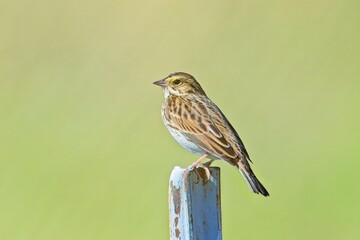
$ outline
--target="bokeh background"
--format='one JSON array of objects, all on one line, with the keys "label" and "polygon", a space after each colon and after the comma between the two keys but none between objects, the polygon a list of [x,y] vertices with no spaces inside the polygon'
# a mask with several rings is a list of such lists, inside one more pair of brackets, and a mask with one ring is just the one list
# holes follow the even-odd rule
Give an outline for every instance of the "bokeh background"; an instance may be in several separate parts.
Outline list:
[{"label": "bokeh background", "polygon": [[87,1],[1,0],[0,8],[0,239],[17,240],[168,239],[167,193],[169,176],[174,166],[187,166],[197,157],[179,147],[163,126],[160,114],[162,91],[151,83],[175,71],[187,71],[198,79],[210,97],[224,112],[242,137],[254,162],[253,168],[272,195],[268,199],[251,193],[237,170],[221,162],[216,163],[222,170],[223,239],[357,239],[360,234],[360,149],[360,43],[360,1],[280,1],[189,1],[137,1]]}]

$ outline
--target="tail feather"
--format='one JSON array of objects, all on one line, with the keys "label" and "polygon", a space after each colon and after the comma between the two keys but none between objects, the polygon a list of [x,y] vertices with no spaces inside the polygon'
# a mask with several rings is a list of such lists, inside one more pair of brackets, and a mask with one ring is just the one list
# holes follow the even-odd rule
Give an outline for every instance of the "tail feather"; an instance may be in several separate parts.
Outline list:
[{"label": "tail feather", "polygon": [[269,194],[268,192],[258,179],[256,177],[252,171],[245,171],[244,169],[240,168],[239,169],[239,170],[245,180],[246,180],[247,184],[251,190],[255,193],[259,194],[260,193],[264,196],[266,197],[270,195]]}]

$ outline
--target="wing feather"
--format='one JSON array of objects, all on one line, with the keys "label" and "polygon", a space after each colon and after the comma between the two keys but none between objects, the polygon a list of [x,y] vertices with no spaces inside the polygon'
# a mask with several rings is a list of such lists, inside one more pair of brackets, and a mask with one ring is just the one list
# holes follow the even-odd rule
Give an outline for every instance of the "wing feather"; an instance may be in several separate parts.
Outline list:
[{"label": "wing feather", "polygon": [[215,112],[210,112],[209,108],[205,107],[206,103],[198,101],[196,103],[188,101],[179,97],[167,99],[173,102],[166,104],[172,108],[165,111],[165,116],[168,120],[169,126],[182,132],[185,137],[210,154],[220,159],[225,160],[231,164],[236,166],[239,156],[239,150],[236,144],[230,141],[224,136],[223,132],[232,130],[223,125],[224,120],[222,114]]}]

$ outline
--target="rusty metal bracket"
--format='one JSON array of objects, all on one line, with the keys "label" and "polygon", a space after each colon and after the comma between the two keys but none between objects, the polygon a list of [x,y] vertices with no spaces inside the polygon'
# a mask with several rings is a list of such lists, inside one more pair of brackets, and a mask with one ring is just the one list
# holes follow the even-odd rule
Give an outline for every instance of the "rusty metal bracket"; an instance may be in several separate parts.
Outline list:
[{"label": "rusty metal bracket", "polygon": [[[170,233],[170,240],[222,240],[221,215],[220,180],[220,168],[216,167],[210,167],[210,177],[198,173],[202,171],[201,169],[183,169],[179,167],[175,167],[172,172],[170,179],[169,194],[169,211]],[[199,178],[203,178],[201,182]]]}]

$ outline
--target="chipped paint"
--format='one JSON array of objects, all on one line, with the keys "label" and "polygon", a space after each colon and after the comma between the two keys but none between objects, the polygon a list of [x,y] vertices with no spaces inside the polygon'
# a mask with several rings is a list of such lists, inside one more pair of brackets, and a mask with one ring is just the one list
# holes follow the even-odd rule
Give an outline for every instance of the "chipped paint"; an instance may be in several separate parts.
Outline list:
[{"label": "chipped paint", "polygon": [[205,170],[201,169],[194,170],[175,167],[170,177],[169,196],[169,211],[170,233],[170,240],[191,240],[195,239],[202,240],[222,240],[221,218],[220,185],[220,169],[216,167],[210,167],[210,176],[204,174]]}]

